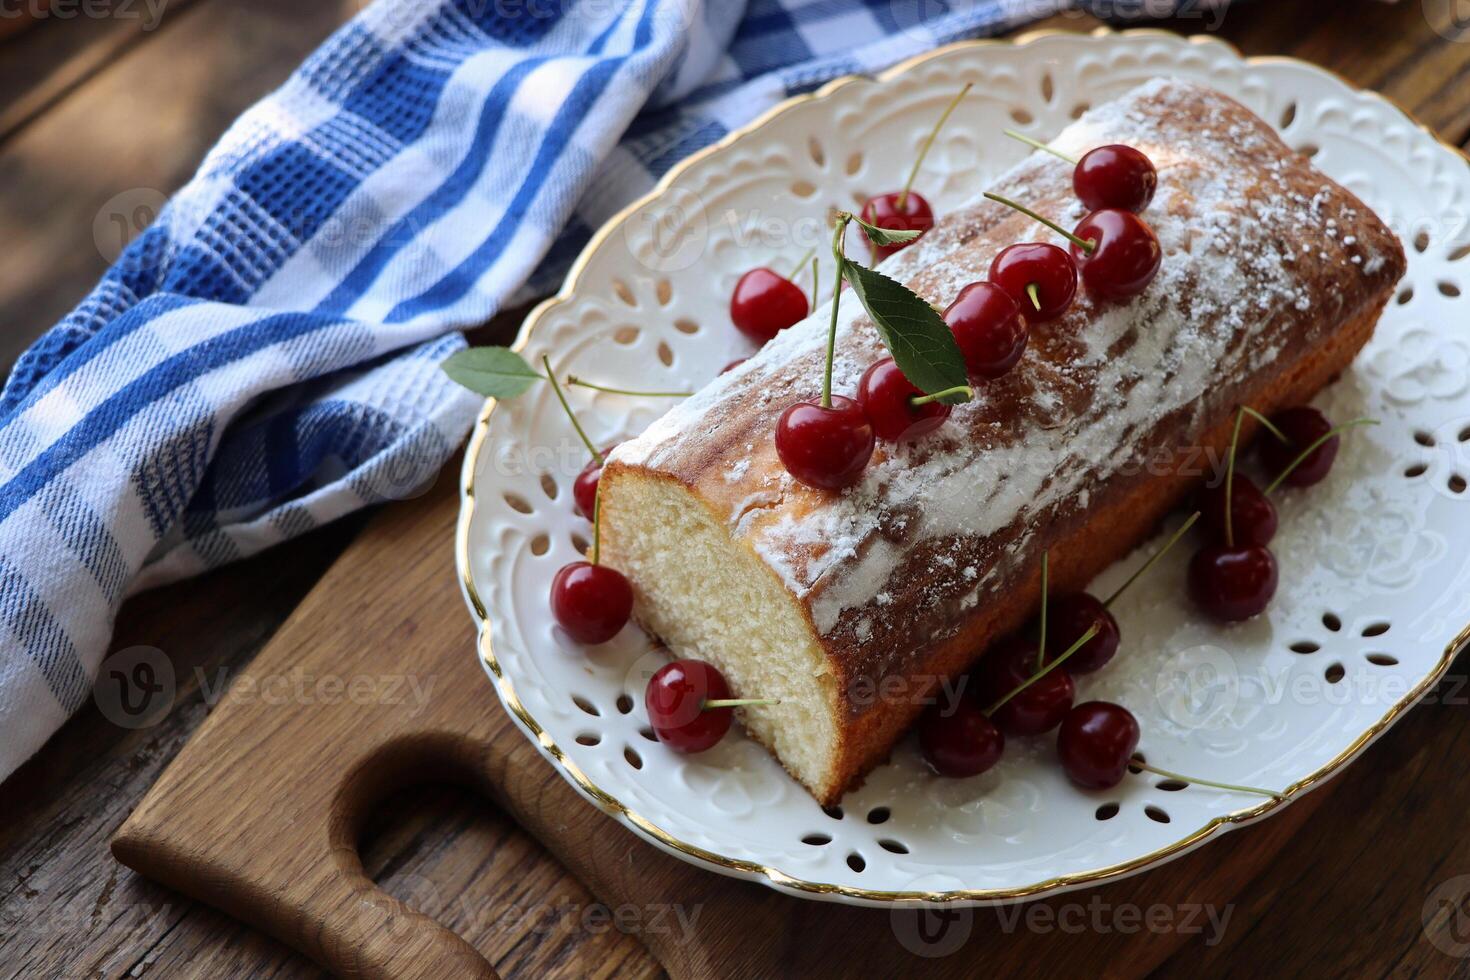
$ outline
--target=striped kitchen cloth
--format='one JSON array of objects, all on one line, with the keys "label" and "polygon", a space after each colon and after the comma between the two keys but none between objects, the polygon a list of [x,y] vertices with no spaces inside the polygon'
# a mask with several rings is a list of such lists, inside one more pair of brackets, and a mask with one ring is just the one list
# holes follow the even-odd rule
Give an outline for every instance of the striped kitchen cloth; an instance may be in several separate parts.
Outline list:
[{"label": "striped kitchen cloth", "polygon": [[132,592],[244,557],[370,503],[408,495],[433,477],[468,430],[480,399],[446,381],[436,365],[464,343],[459,333],[521,298],[553,288],[589,233],[677,161],[777,102],[842,74],[871,71],[952,39],[1000,32],[1068,7],[1063,0],[378,0],[336,33],[281,88],[248,111],[227,131],[199,169],[80,304],[20,358],[0,396],[0,772],[6,776],[87,700],[121,600]]}]

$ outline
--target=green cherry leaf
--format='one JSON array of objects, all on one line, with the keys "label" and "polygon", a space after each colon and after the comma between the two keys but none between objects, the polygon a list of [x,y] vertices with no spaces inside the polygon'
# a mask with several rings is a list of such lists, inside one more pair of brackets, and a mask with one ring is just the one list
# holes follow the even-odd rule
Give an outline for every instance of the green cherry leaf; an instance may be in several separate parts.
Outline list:
[{"label": "green cherry leaf", "polygon": [[456,352],[441,364],[441,368],[450,379],[479,394],[500,399],[517,397],[538,380],[544,380],[543,376],[532,368],[519,354],[505,347],[488,346],[470,348]]},{"label": "green cherry leaf", "polygon": [[[963,357],[948,326],[936,310],[906,286],[880,273],[847,260],[842,264],[842,273],[852,287],[854,293],[874,322],[881,338],[901,371],[910,382],[928,395],[965,387],[968,380]],[[963,390],[937,399],[946,404],[957,404],[968,400]]]},{"label": "green cherry leaf", "polygon": [[882,247],[909,243],[919,238],[923,231],[917,231],[882,228],[871,224],[854,215],[853,219],[862,229],[867,238],[875,245]]}]

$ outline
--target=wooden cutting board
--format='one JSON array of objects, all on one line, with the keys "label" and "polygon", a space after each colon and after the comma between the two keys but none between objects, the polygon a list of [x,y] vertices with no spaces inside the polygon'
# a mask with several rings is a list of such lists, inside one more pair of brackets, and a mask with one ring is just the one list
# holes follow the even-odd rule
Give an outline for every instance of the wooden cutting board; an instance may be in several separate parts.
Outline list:
[{"label": "wooden cutting board", "polygon": [[[1048,899],[1022,914],[990,909],[928,913],[859,909],[797,899],[688,866],[634,837],[565,784],[503,711],[476,658],[472,625],[457,586],[452,545],[458,502],[453,469],[425,497],[387,507],[345,553],[230,690],[115,836],[112,851],[125,865],[273,934],[339,975],[371,977],[495,976],[488,962],[467,942],[383,892],[363,874],[355,846],[365,817],[383,796],[410,783],[449,780],[473,785],[538,838],[611,909],[630,908],[651,951],[674,977],[862,971],[882,975],[921,966],[936,976],[967,975],[979,966],[1021,975],[1105,969],[1110,975],[1140,976],[1210,928],[1205,904],[1223,911],[1304,824],[1331,788],[1316,791],[1263,824],[1246,828],[1155,871],[1097,890]],[[1142,923],[1155,906],[1172,917],[1172,927],[1159,933]],[[1106,927],[1074,930],[1067,923],[1097,914]]]}]

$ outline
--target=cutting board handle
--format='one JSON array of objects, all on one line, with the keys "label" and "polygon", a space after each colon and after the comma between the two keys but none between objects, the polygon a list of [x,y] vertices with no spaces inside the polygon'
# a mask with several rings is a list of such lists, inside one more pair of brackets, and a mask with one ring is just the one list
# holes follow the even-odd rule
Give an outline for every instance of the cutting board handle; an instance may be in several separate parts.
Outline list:
[{"label": "cutting board handle", "polygon": [[[491,965],[465,940],[381,890],[365,873],[357,849],[365,821],[378,801],[406,786],[436,781],[461,783],[504,802],[496,783],[512,784],[529,763],[509,767],[490,750],[497,737],[534,757],[535,749],[509,725],[475,660],[474,630],[454,587],[450,544],[456,511],[453,481],[445,480],[428,497],[381,513],[291,616],[243,674],[235,677],[202,725],[115,835],[112,853],[127,866],[269,932],[342,977],[496,977]],[[537,768],[538,786],[548,774]]]},{"label": "cutting board handle", "polygon": [[[112,840],[113,853],[120,861],[172,886],[205,899],[290,943],[339,976],[371,978],[436,977],[496,978],[494,969],[473,947],[451,931],[382,890],[365,874],[356,845],[370,808],[394,790],[429,780],[460,782],[483,788],[483,774],[470,760],[484,748],[462,734],[449,735],[401,727],[404,719],[392,712],[391,734],[372,724],[389,718],[365,711],[349,724],[315,724],[309,739],[293,740],[297,750],[283,759],[279,738],[270,738],[270,754],[254,757],[273,770],[294,770],[313,787],[311,802],[270,800],[257,793],[244,800],[220,800],[212,812],[228,809],[227,823],[186,830],[172,815],[209,813],[202,807],[171,807],[168,815],[150,809],[151,796]],[[336,763],[329,770],[301,771],[307,755]],[[300,782],[292,786],[299,799]]]}]

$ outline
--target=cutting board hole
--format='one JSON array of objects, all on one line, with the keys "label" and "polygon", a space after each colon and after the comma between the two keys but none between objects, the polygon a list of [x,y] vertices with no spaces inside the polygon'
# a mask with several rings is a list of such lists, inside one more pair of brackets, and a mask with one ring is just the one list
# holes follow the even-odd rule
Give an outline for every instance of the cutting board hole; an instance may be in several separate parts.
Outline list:
[{"label": "cutting board hole", "polygon": [[1428,469],[1427,464],[1420,462],[1411,465],[1404,470],[1404,477],[1412,479],[1422,476]]},{"label": "cutting board hole", "polygon": [[635,770],[641,770],[643,766],[643,761],[639,753],[630,746],[625,746],[623,753],[626,762]]},{"label": "cutting board hole", "polygon": [[693,321],[685,318],[681,318],[674,321],[674,328],[685,335],[693,335],[698,333],[700,329],[699,325]]},{"label": "cutting board hole", "polygon": [[1451,475],[1447,481],[1447,488],[1454,494],[1462,494],[1467,488],[1467,482],[1464,477],[1457,473]]},{"label": "cutting board hole", "polygon": [[1161,824],[1167,824],[1172,821],[1168,813],[1160,807],[1153,805],[1149,805],[1145,807],[1144,812],[1149,819]]},{"label": "cutting board hole", "polygon": [[857,852],[851,852],[846,859],[846,863],[851,870],[859,873],[865,870],[866,862],[864,858]]},{"label": "cutting board hole", "polygon": [[1432,434],[1422,430],[1417,430],[1414,434],[1414,440],[1419,445],[1428,448],[1434,447],[1436,443]]},{"label": "cutting board hole", "polygon": [[642,737],[651,742],[657,742],[657,736],[651,727],[645,726],[640,728],[639,732]]},{"label": "cutting board hole", "polygon": [[600,712],[594,704],[584,697],[580,695],[574,695],[572,699],[575,705],[586,714],[596,717],[600,716]]},{"label": "cutting board hole", "polygon": [[842,807],[837,805],[831,805],[822,807],[823,812],[830,818],[836,820],[843,820],[844,814]]},{"label": "cutting board hole", "polygon": [[666,342],[660,341],[657,347],[657,354],[658,358],[663,365],[667,367],[672,366],[674,362],[674,355],[672,350]]},{"label": "cutting board hole", "polygon": [[808,142],[808,147],[809,155],[813,163],[820,167],[824,167],[826,162],[826,156],[824,148],[820,140],[815,136],[810,136]]},{"label": "cutting board hole", "polygon": [[614,331],[613,338],[614,342],[626,346],[631,345],[638,339],[640,332],[638,327],[629,325],[625,325]]},{"label": "cutting board hole", "polygon": [[1389,667],[1398,665],[1399,661],[1391,655],[1386,653],[1376,652],[1367,654],[1366,658],[1369,663],[1378,666]]},{"label": "cutting board hole", "polygon": [[1379,621],[1370,624],[1364,627],[1360,634],[1364,637],[1373,637],[1380,636],[1388,632],[1391,627],[1390,623],[1383,621]]},{"label": "cutting board hole", "polygon": [[1309,159],[1315,157],[1321,150],[1317,145],[1308,143],[1297,148],[1296,152],[1300,155]]},{"label": "cutting board hole", "polygon": [[599,745],[601,741],[601,736],[597,733],[591,731],[579,733],[576,737],[576,742],[580,745],[590,747]]},{"label": "cutting board hole", "polygon": [[656,299],[660,306],[667,306],[670,302],[673,295],[673,287],[671,282],[666,279],[660,279],[656,284]]},{"label": "cutting board hole", "polygon": [[616,707],[619,713],[626,715],[631,712],[634,704],[632,697],[625,693],[619,695],[616,701]]},{"label": "cutting board hole", "polygon": [[1070,115],[1073,120],[1080,119],[1091,107],[1089,102],[1078,102],[1072,108]]},{"label": "cutting board hole", "polygon": [[1412,241],[1414,249],[1421,254],[1428,250],[1431,240],[1428,231],[1422,229],[1417,232]]},{"label": "cutting board hole", "polygon": [[808,845],[815,846],[824,846],[830,843],[832,839],[830,836],[822,833],[811,833],[806,835],[802,838],[802,842]]},{"label": "cutting board hole", "polygon": [[901,855],[905,855],[909,853],[909,849],[902,842],[892,839],[885,838],[878,841],[879,846],[888,852]]},{"label": "cutting board hole", "polygon": [[[1133,774],[1138,774],[1144,771],[1140,766],[1132,764],[1128,765],[1128,771]],[[1138,762],[1143,763],[1147,762],[1145,755],[1141,752],[1135,752],[1134,756]]]},{"label": "cutting board hole", "polygon": [[1460,287],[1454,282],[1446,280],[1438,282],[1437,287],[1440,293],[1445,296],[1451,298],[1458,298],[1461,294]]},{"label": "cutting board hole", "polygon": [[638,305],[637,300],[630,286],[624,281],[620,279],[615,279],[612,284],[614,292],[621,301],[626,305],[636,309]]},{"label": "cutting board hole", "polygon": [[1189,784],[1184,781],[1176,779],[1166,779],[1156,784],[1156,788],[1165,792],[1177,792],[1188,788]]},{"label": "cutting board hole", "polygon": [[506,503],[515,511],[522,514],[531,514],[533,509],[528,501],[523,497],[514,493],[507,492],[503,496]]},{"label": "cutting board hole", "polygon": [[1313,641],[1307,640],[1303,640],[1292,643],[1289,648],[1292,652],[1300,654],[1309,654],[1317,652],[1321,649],[1320,645]]},{"label": "cutting board hole", "polygon": [[1288,104],[1284,109],[1280,118],[1278,128],[1284,130],[1291,126],[1296,117],[1297,111],[1297,103],[1294,101]]},{"label": "cutting board hole", "polygon": [[1033,115],[1023,108],[1016,107],[1011,110],[1011,118],[1018,124],[1023,126],[1030,125],[1034,120]]},{"label": "cutting board hole", "polygon": [[1340,663],[1333,663],[1326,668],[1324,672],[1324,679],[1330,684],[1336,684],[1342,680],[1345,675],[1345,667]]},{"label": "cutting board hole", "polygon": [[1115,802],[1109,802],[1098,807],[1095,812],[1095,818],[1099,821],[1105,821],[1110,820],[1116,816],[1120,810],[1119,804]]},{"label": "cutting board hole", "polygon": [[876,825],[886,822],[891,817],[891,810],[887,807],[878,807],[869,811],[867,815],[867,822]]},{"label": "cutting board hole", "polygon": [[1331,631],[1335,632],[1340,631],[1342,627],[1342,623],[1340,619],[1335,613],[1329,612],[1323,614],[1322,621],[1324,626]]},{"label": "cutting board hole", "polygon": [[1396,297],[1396,301],[1398,305],[1406,305],[1411,301],[1414,295],[1414,290],[1412,286],[1408,286],[1401,290]]},{"label": "cutting board hole", "polygon": [[548,535],[543,533],[535,536],[530,543],[530,549],[532,554],[539,557],[544,555],[550,550],[550,541]]}]

